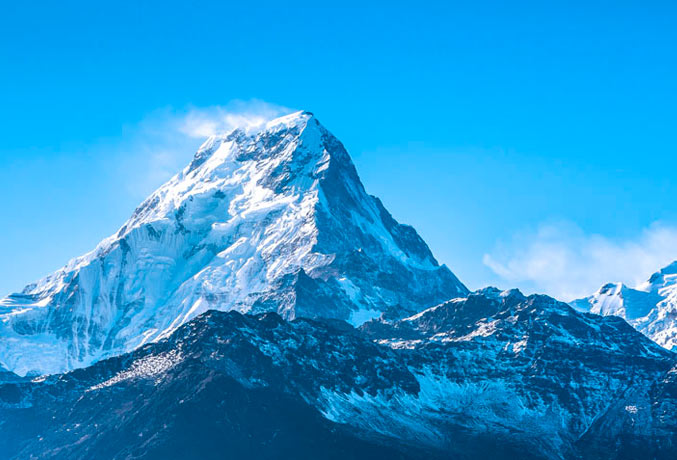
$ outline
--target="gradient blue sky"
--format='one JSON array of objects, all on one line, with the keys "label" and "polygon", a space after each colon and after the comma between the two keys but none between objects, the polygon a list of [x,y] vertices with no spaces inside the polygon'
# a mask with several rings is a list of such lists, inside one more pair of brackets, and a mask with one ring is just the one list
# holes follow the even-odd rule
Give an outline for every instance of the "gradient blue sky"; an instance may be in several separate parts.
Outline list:
[{"label": "gradient blue sky", "polygon": [[415,225],[439,258],[473,289],[489,284],[574,297],[609,279],[636,282],[677,256],[677,8],[674,2],[468,2],[366,5],[362,2],[320,7],[320,2],[273,2],[76,2],[4,2],[0,8],[0,255],[0,296],[59,268],[70,258],[92,249],[100,239],[114,232],[148,193],[189,160],[200,139],[179,132],[187,118],[221,117],[226,111],[251,113],[280,106],[311,111],[345,143],[369,192],[380,197],[398,220]]}]

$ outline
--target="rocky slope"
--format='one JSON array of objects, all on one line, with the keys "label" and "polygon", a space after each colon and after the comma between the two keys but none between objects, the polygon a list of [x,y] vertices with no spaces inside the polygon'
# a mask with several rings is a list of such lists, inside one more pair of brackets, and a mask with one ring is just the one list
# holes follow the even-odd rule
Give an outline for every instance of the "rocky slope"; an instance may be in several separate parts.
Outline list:
[{"label": "rocky slope", "polygon": [[168,336],[182,324],[209,309],[230,310],[253,313],[275,311],[288,320],[297,317],[334,317],[358,324],[384,313],[400,317],[455,296],[467,294],[467,290],[445,266],[440,266],[414,228],[396,223],[378,199],[367,194],[343,145],[308,112],[300,112],[272,121],[257,131],[238,130],[208,139],[185,169],[150,196],[116,234],[101,242],[95,250],[68,263],[63,269],[0,301],[0,365],[20,375],[54,373],[87,365]]},{"label": "rocky slope", "polygon": [[628,287],[621,283],[610,283],[605,285],[597,292],[589,297],[573,301],[572,306],[582,311],[589,311],[596,314],[621,316],[638,330],[662,346],[668,349],[677,349],[677,260],[651,276],[649,280],[633,289]]},{"label": "rocky slope", "polygon": [[152,459],[178,455],[185,458],[316,458],[318,451],[328,458],[603,458],[668,459],[677,456],[677,362],[674,354],[654,344],[619,318],[580,313],[552,298],[486,289],[470,296],[458,298],[398,321],[373,320],[356,329],[344,321],[297,319],[289,323],[274,313],[251,316],[233,312],[208,312],[183,325],[167,339],[144,346],[134,352],[65,374],[0,384],[0,455],[4,458],[47,458]]}]

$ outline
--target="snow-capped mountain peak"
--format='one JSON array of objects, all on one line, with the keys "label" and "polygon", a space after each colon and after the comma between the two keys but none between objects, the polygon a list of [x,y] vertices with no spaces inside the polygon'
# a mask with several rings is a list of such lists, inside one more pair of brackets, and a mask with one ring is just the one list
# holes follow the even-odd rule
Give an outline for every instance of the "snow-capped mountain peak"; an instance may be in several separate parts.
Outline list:
[{"label": "snow-capped mountain peak", "polygon": [[467,294],[467,290],[445,266],[440,266],[413,228],[397,223],[377,199],[367,194],[343,145],[308,112],[297,112],[255,128],[238,129],[209,138],[200,148],[189,165],[145,200],[115,234],[101,242],[92,252],[72,260],[63,269],[0,301],[0,365],[18,373],[52,373],[87,365],[102,358],[124,352],[166,336],[188,320],[210,309],[250,312],[275,311],[289,319],[299,316],[340,318],[359,324],[385,312],[398,318],[456,296]]},{"label": "snow-capped mountain peak", "polygon": [[668,291],[674,289],[677,284],[677,260],[676,260],[652,275],[647,281],[639,285],[637,289],[644,291],[657,293],[662,295]]},{"label": "snow-capped mountain peak", "polygon": [[631,288],[621,283],[609,283],[603,286],[592,296],[571,302],[572,306],[580,310],[602,315],[613,315],[622,317],[641,332],[659,344],[669,349],[677,348],[677,260],[652,275],[646,282],[642,283],[635,288]]}]

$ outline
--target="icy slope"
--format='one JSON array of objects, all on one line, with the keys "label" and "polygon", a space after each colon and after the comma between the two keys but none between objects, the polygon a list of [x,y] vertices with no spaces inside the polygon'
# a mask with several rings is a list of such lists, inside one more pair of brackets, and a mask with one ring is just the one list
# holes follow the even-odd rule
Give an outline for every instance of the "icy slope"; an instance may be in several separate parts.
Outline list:
[{"label": "icy slope", "polygon": [[603,315],[614,315],[622,317],[637,329],[662,346],[669,349],[677,348],[677,260],[666,267],[652,275],[649,280],[633,289],[619,283],[612,283],[604,285],[597,293],[587,298],[576,300],[571,303],[577,309]]},{"label": "icy slope", "polygon": [[208,139],[198,151],[190,165],[146,199],[116,234],[101,242],[95,250],[68,263],[63,269],[0,301],[0,364],[15,373],[53,373],[80,367],[166,336],[186,321],[209,309],[249,312],[276,311],[288,320],[297,316],[341,318],[357,324],[384,313],[400,317],[468,291],[445,266],[439,266],[427,246],[412,227],[398,224],[377,199],[367,194],[343,145],[308,112],[300,112],[271,121],[257,132],[238,130]]}]

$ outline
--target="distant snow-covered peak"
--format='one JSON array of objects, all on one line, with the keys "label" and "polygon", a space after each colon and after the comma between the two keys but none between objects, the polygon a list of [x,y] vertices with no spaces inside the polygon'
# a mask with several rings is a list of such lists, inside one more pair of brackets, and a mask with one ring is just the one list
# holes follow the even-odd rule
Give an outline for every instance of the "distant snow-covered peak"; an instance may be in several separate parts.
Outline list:
[{"label": "distant snow-covered peak", "polygon": [[622,317],[641,332],[665,348],[672,349],[677,347],[677,260],[652,275],[646,282],[642,283],[635,288],[631,288],[621,283],[609,283],[603,286],[594,294],[588,297],[571,302],[572,306],[580,310],[602,315],[613,315]]},{"label": "distant snow-covered peak", "polygon": [[675,261],[653,274],[651,276],[647,281],[639,285],[637,289],[649,292],[659,293],[664,290],[671,288],[677,285],[677,261]]}]

